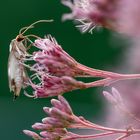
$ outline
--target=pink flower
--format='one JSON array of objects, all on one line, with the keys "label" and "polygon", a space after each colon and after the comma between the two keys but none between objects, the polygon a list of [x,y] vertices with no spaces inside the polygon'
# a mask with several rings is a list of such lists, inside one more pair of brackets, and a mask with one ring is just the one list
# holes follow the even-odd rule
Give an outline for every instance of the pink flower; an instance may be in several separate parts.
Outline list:
[{"label": "pink flower", "polygon": [[33,139],[42,140],[57,140],[62,138],[68,135],[68,136],[71,135],[72,137],[72,133],[69,133],[65,128],[69,127],[70,125],[74,124],[75,126],[79,124],[79,123],[75,118],[73,114],[72,110],[68,103],[62,96],[58,96],[58,99],[60,100],[52,99],[51,102],[53,106],[52,108],[45,107],[43,108],[45,112],[50,116],[43,119],[42,118],[42,123],[35,123],[32,127],[33,129],[40,130],[40,136],[34,132],[27,130],[22,131],[27,135],[33,138]]},{"label": "pink flower", "polygon": [[[58,45],[55,39],[50,36],[46,37],[48,38],[43,39],[39,39],[35,40],[34,46],[38,48],[39,50],[33,53],[30,58],[24,59],[26,60],[30,59],[28,60],[34,61],[34,62],[33,66],[29,66],[25,64],[24,65],[29,68],[30,68],[31,71],[36,72],[31,76],[29,76],[30,78],[29,82],[25,84],[30,86],[35,90],[32,97],[39,98],[43,98],[48,97],[57,96],[66,92],[72,91],[73,90],[86,88],[98,86],[106,86],[112,83],[120,80],[133,79],[139,78],[140,76],[139,74],[132,74],[128,75],[115,73],[107,71],[99,70],[91,68],[90,68],[79,63],[63,50],[60,45]],[[103,79],[95,81],[94,82],[86,83],[76,80],[75,77],[99,77]],[[29,95],[26,93],[27,96],[31,96]]]},{"label": "pink flower", "polygon": [[67,6],[71,9],[72,13],[68,14],[66,14],[63,16],[63,20],[69,19],[73,19],[80,24],[76,26],[79,28],[80,28],[82,32],[86,32],[87,31],[92,33],[92,30],[97,26],[103,26],[103,27],[111,29],[120,33],[122,33],[126,35],[131,36],[135,38],[140,36],[140,31],[139,27],[140,19],[139,15],[140,11],[140,1],[138,0],[92,0],[62,0],[62,3]]},{"label": "pink flower", "polygon": [[33,60],[38,64],[34,66],[36,67],[39,67],[40,69],[48,71],[48,73],[52,73],[50,74],[57,76],[61,76],[65,75],[73,77],[80,76],[82,76],[87,75],[84,72],[77,67],[78,63],[68,54],[62,49],[60,45],[58,45],[55,39],[50,36],[47,37],[49,38],[43,39],[39,39],[35,40],[35,41],[34,45],[38,48],[42,50],[43,51],[34,52],[33,56]]},{"label": "pink flower", "polygon": [[23,132],[27,135],[31,137],[35,140],[42,140],[42,138],[36,133],[32,131],[27,130],[23,130]]},{"label": "pink flower", "polygon": [[[50,116],[42,119],[42,123],[36,123],[33,125],[32,126],[33,129],[41,131],[40,133],[40,137],[37,133],[27,130],[22,131],[27,135],[31,137],[36,140],[59,140],[57,139],[66,140],[70,139],[81,136],[70,132],[68,132],[66,128],[84,128],[88,127],[84,124],[89,123],[82,117],[78,117],[74,115],[71,108],[69,104],[64,97],[60,96],[58,96],[58,100],[54,99],[51,100],[53,107],[49,108],[50,107],[45,107],[43,108],[46,114],[47,112],[48,116]],[[95,126],[93,125],[95,128],[96,126],[95,124]],[[97,127],[98,129],[98,126]]]},{"label": "pink flower", "polygon": [[103,91],[103,93],[107,100],[114,105],[118,106],[122,106],[123,105],[124,107],[123,100],[120,94],[117,90],[118,89],[112,88],[112,93],[106,92],[108,91]]},{"label": "pink flower", "polygon": [[88,31],[92,33],[92,31],[95,27],[96,26],[103,26],[108,28],[112,28],[113,24],[112,23],[114,19],[115,12],[117,5],[116,7],[116,2],[113,0],[74,0],[73,2],[70,0],[62,0],[62,3],[67,6],[72,10],[72,13],[70,14],[66,14],[63,16],[63,20],[69,19],[73,19],[80,23],[76,26],[82,30],[82,32],[84,32]]},{"label": "pink flower", "polygon": [[[43,108],[46,114],[47,112],[48,116],[48,117],[43,118],[41,123],[36,123],[33,125],[32,126],[33,129],[40,131],[40,135],[37,134],[37,133],[27,130],[22,131],[27,135],[31,137],[35,140],[67,140],[86,139],[92,139],[100,137],[110,136],[115,135],[119,136],[119,138],[124,138],[128,137],[134,134],[140,134],[140,130],[138,129],[118,129],[110,128],[95,124],[86,120],[82,117],[81,116],[79,117],[74,114],[73,114],[72,110],[70,106],[64,97],[60,96],[58,96],[58,100],[56,99],[52,99],[51,102],[53,106],[54,107],[48,108],[50,107],[45,107]],[[83,129],[91,129],[96,130],[95,133],[96,134],[86,135],[79,135],[66,130],[70,128]],[[99,131],[101,132],[99,134],[97,131],[96,133],[97,129]]]},{"label": "pink flower", "polygon": [[85,88],[86,87],[85,83],[78,81],[77,81],[74,79],[70,77],[66,76],[59,77],[47,75],[43,75],[41,79],[42,79],[41,84],[39,85],[33,84],[32,82],[30,83],[31,87],[35,90],[33,97],[38,98],[43,98],[47,97],[56,96],[64,93],[67,92],[77,89]]},{"label": "pink flower", "polygon": [[120,75],[118,74],[101,70],[93,69],[83,65],[79,63],[66,52],[62,49],[60,45],[58,45],[55,39],[50,36],[49,36],[45,39],[39,39],[35,40],[35,44],[34,42],[35,47],[39,48],[40,50],[33,53],[32,59],[36,62],[32,68],[34,70],[41,74],[46,73],[48,73],[54,76],[58,76],[59,77],[63,76],[78,77],[101,77],[105,78],[112,77],[117,77]]}]

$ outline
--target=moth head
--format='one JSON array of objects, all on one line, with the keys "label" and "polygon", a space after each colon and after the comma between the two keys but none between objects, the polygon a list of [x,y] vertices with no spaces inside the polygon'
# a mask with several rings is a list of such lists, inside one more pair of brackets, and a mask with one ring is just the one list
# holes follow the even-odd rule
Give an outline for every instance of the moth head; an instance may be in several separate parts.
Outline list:
[{"label": "moth head", "polygon": [[19,42],[23,41],[25,38],[22,34],[20,34],[16,37],[16,41]]}]

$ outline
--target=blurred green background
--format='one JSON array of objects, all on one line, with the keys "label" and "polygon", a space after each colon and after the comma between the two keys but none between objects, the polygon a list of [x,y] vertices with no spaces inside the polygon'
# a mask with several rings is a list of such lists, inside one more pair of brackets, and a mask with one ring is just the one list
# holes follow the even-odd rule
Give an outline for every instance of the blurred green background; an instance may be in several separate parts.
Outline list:
[{"label": "blurred green background", "polygon": [[[7,70],[7,64],[9,52],[9,45],[11,40],[16,37],[20,28],[27,26],[36,21],[42,19],[54,19],[54,23],[42,23],[39,24],[28,32],[42,37],[46,34],[50,34],[55,37],[59,44],[61,44],[66,51],[78,61],[88,66],[100,69],[110,70],[117,64],[119,60],[117,58],[119,57],[122,50],[118,45],[111,43],[110,34],[111,33],[104,29],[99,30],[98,32],[95,30],[92,35],[87,33],[85,34],[81,34],[78,29],[76,29],[72,21],[61,22],[61,18],[64,13],[70,12],[68,8],[62,5],[59,0],[26,0],[22,1],[16,0],[6,0],[1,2],[0,15],[1,13],[0,32],[1,36],[0,41],[0,99],[0,139],[9,140],[26,140],[31,139],[22,133],[22,129],[29,129],[31,130],[30,126],[36,122],[40,122],[43,117],[45,117],[45,113],[43,112],[42,107],[46,106],[50,106],[50,98],[46,99],[31,99],[26,97],[22,95],[15,101],[13,101],[12,93],[9,92]],[[79,91],[79,90],[65,94],[66,99],[69,101],[74,111],[78,115],[82,115],[88,119],[93,121],[98,122],[102,120],[102,115],[106,109],[103,108],[104,104],[102,97],[101,92],[103,88],[90,88],[90,89]]]}]

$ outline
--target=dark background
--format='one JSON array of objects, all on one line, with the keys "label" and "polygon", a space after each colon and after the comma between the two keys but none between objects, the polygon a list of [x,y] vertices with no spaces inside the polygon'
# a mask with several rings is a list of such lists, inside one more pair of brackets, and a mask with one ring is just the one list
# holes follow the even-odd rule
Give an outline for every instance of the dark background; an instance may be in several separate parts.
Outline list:
[{"label": "dark background", "polygon": [[[114,67],[119,63],[120,52],[122,52],[120,47],[110,38],[111,34],[110,32],[104,29],[100,29],[98,32],[95,30],[92,35],[87,33],[82,35],[75,26],[72,21],[61,22],[61,18],[64,13],[70,12],[68,8],[62,5],[59,0],[26,0],[22,1],[16,0],[5,0],[1,1],[0,12],[0,35],[1,33],[0,42],[0,102],[0,139],[9,140],[26,140],[31,139],[22,133],[22,129],[31,129],[31,125],[36,122],[40,122],[43,117],[45,117],[45,113],[43,112],[42,107],[47,106],[51,106],[49,102],[51,98],[43,99],[31,99],[26,97],[22,94],[16,101],[13,101],[13,95],[9,92],[7,70],[7,66],[9,51],[9,47],[10,41],[16,37],[20,28],[27,26],[36,21],[42,19],[54,19],[54,23],[42,23],[39,24],[28,32],[42,37],[46,34],[50,34],[55,37],[59,44],[61,44],[64,49],[65,50],[78,61],[88,66],[99,69],[110,70]],[[68,93],[65,93],[65,97],[70,103],[76,115],[82,115],[88,119],[93,120],[91,121],[99,122],[103,119],[101,114],[105,113],[103,98],[101,93],[103,89],[102,87],[100,88],[92,88],[80,91],[76,91]]]}]

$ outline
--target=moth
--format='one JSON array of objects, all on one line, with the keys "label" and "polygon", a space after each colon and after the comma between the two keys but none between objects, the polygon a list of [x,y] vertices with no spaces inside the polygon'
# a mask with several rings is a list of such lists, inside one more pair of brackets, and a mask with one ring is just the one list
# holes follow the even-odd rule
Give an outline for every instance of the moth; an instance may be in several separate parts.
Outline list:
[{"label": "moth", "polygon": [[10,91],[13,91],[14,93],[14,98],[15,100],[17,96],[19,96],[21,89],[25,84],[24,83],[27,79],[27,75],[25,71],[24,65],[21,63],[25,63],[23,62],[23,58],[24,58],[26,53],[26,49],[23,43],[24,38],[19,38],[19,35],[17,38],[12,40],[10,44],[10,52],[8,62],[8,71],[9,85]]},{"label": "moth", "polygon": [[[36,22],[27,27],[22,28],[19,32],[19,34],[16,38],[11,41],[9,51],[10,51],[8,61],[8,73],[9,85],[10,91],[13,91],[14,95],[14,99],[20,95],[21,89],[25,87],[26,85],[25,83],[27,82],[29,77],[28,76],[25,69],[24,60],[26,58],[27,52],[27,47],[28,47],[26,43],[24,42],[30,41],[28,37],[30,36],[33,37],[37,37],[34,35],[27,35],[25,36],[23,35],[28,29],[33,28],[34,25],[40,22],[52,22],[52,20],[40,20]],[[24,30],[23,32],[21,31]]]}]

